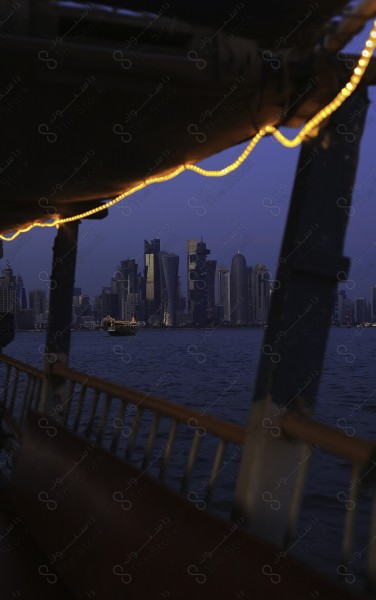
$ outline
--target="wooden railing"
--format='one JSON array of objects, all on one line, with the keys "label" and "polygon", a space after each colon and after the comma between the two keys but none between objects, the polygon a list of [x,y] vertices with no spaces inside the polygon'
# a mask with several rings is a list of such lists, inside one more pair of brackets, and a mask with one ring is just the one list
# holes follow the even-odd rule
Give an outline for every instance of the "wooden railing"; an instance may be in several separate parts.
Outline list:
[{"label": "wooden railing", "polygon": [[[319,423],[303,415],[291,413],[285,416],[281,423],[281,429],[284,434],[295,439],[299,439],[305,443],[341,457],[349,461],[352,466],[351,476],[348,491],[343,491],[345,502],[345,519],[340,554],[340,561],[337,572],[343,576],[350,576],[351,553],[353,546],[359,496],[364,484],[373,480],[374,485],[376,473],[376,442],[348,435],[336,428]],[[370,591],[376,596],[376,498],[373,490],[373,500],[368,549],[367,583]],[[338,570],[342,570],[341,574]]]},{"label": "wooden railing", "polygon": [[19,437],[28,410],[32,408],[36,410],[40,396],[43,377],[43,371],[33,367],[6,355],[0,353],[0,364],[4,370],[2,374],[0,389],[0,399],[2,414],[2,418],[14,434]]},{"label": "wooden railing", "polygon": [[[65,381],[67,388],[67,399],[63,405],[57,405],[52,416],[58,417],[66,427],[114,453],[138,465],[142,470],[184,493],[200,509],[205,509],[209,502],[224,515],[230,515],[240,459],[246,434],[245,428],[199,411],[103,380],[56,363],[52,369],[52,375]],[[281,420],[281,435],[302,440],[308,447],[317,447],[346,459],[352,464],[352,473],[347,497],[345,522],[339,567],[347,573],[352,546],[356,515],[355,507],[363,483],[376,468],[376,443],[345,434],[338,429],[318,423],[303,415],[287,413]],[[42,371],[0,353],[3,382],[0,391],[3,418],[16,433],[21,432],[25,416],[29,409],[37,409],[44,375]],[[374,500],[368,554],[368,581],[371,589],[376,589],[376,539],[376,503]],[[216,508],[214,500],[214,491],[223,499]],[[224,489],[231,490],[223,504]],[[234,468],[230,474],[229,464]]]},{"label": "wooden railing", "polygon": [[[209,502],[222,514],[230,515],[234,490],[245,434],[245,428],[193,409],[158,398],[69,368],[57,362],[52,368],[51,375],[66,382],[67,398],[63,405],[57,404],[49,416],[56,417],[69,429],[83,436],[91,442],[102,446],[112,452],[134,463],[149,474],[165,482],[171,487],[183,493],[199,508],[206,508]],[[21,430],[27,409],[37,409],[43,377],[43,372],[4,355],[0,355],[0,363],[5,369],[2,405],[6,421],[17,434]],[[219,477],[226,488],[227,498],[215,504],[214,493]]]},{"label": "wooden railing", "polygon": [[[139,464],[143,470],[150,470],[152,465],[156,465],[155,474],[161,480],[165,480],[175,451],[180,453],[178,470],[174,474],[175,480],[178,473],[180,491],[185,492],[192,501],[196,498],[194,490],[190,487],[195,464],[200,457],[204,456],[207,467],[211,463],[210,472],[204,474],[205,468],[201,468],[199,488],[203,494],[197,495],[197,500],[201,497],[206,504],[212,497],[219,474],[223,468],[230,446],[237,447],[238,451],[233,457],[240,458],[241,448],[245,438],[245,428],[239,426],[186,407],[73,370],[57,362],[53,368],[53,374],[68,381],[68,401],[62,409],[63,423],[70,429],[82,434],[88,439],[107,448],[111,451]],[[179,446],[175,444],[179,427]]]}]

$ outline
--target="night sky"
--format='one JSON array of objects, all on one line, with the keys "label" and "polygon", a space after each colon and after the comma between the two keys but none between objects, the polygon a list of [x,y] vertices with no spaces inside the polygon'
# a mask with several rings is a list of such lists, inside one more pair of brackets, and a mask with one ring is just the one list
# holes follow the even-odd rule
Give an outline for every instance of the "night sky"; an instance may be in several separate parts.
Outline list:
[{"label": "night sky", "polygon": [[[109,216],[103,220],[87,220],[81,225],[75,285],[91,296],[100,292],[101,287],[110,285],[111,278],[121,260],[135,257],[141,271],[143,267],[143,239],[161,238],[161,249],[180,255],[179,270],[185,294],[187,240],[203,238],[211,252],[210,258],[216,259],[218,266],[230,266],[232,256],[240,249],[250,266],[262,261],[274,273],[279,251],[299,150],[282,148],[274,139],[263,139],[246,163],[234,173],[224,178],[204,178],[194,173],[184,173],[172,181],[151,186],[110,209]],[[344,252],[354,260],[346,287],[350,297],[370,295],[369,287],[376,283],[376,236],[375,227],[376,157],[373,149],[376,130],[376,88],[369,87],[369,98],[375,100],[369,105],[366,129],[363,137],[358,171],[353,200],[354,211],[351,217]],[[27,291],[34,288],[48,289],[48,279],[51,267],[54,230],[36,229],[4,245],[3,267],[8,259],[16,274],[21,273]],[[233,160],[245,146],[241,145],[213,157],[200,164],[214,168],[221,168]],[[352,52],[358,51],[367,35],[367,27],[347,49]],[[283,130],[292,138],[297,130]]]}]

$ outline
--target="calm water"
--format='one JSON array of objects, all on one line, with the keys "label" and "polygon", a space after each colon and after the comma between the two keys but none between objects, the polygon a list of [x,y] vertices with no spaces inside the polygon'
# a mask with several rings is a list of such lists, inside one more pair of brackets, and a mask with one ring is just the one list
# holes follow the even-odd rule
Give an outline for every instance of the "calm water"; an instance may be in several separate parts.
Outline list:
[{"label": "calm water", "polygon": [[[129,387],[152,393],[197,409],[205,408],[205,412],[242,424],[246,424],[263,333],[259,329],[238,330],[140,331],[136,337],[112,338],[105,332],[73,332],[70,366]],[[376,355],[376,328],[364,329],[331,329],[315,416],[321,421],[340,428],[349,436],[355,435],[376,438],[376,372],[374,367]],[[312,457],[298,532],[300,536],[294,548],[297,555],[322,569],[335,572],[339,554],[339,532],[343,529],[344,507],[348,499],[349,466],[344,461],[316,450]],[[359,575],[369,541],[368,530],[371,489],[365,489],[358,504],[358,533],[349,572],[338,574],[355,587],[361,579]],[[43,366],[44,334],[39,332],[21,332],[6,349],[7,354],[39,367]],[[314,519],[316,524],[307,534],[303,528]]]}]

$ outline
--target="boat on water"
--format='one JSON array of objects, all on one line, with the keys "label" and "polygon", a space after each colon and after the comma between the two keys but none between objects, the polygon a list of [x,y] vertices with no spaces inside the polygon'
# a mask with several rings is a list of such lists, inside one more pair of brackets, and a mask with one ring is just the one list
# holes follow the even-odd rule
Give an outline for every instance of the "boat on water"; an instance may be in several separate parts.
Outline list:
[{"label": "boat on water", "polygon": [[[278,5],[245,0],[228,9],[192,1],[187,9],[166,2],[153,14],[153,1],[128,2],[131,10],[124,10],[121,0],[97,3],[68,1],[8,0],[0,6],[2,61],[0,65],[2,141],[0,150],[2,234],[41,225],[58,227],[53,252],[48,323],[43,371],[1,354],[1,440],[7,463],[17,456],[12,481],[1,499],[1,597],[130,599],[288,598],[353,599],[355,510],[365,478],[374,469],[375,444],[313,420],[314,408],[337,282],[346,279],[350,261],[342,255],[367,101],[366,86],[376,82],[373,62],[363,74],[376,37],[373,29],[359,63],[339,52],[375,11],[374,2],[290,0]],[[102,203],[194,167],[199,160],[243,141],[255,142],[281,125],[294,127],[311,124],[300,155],[272,301],[248,425],[239,426],[199,411],[120,386],[69,367],[70,329],[79,222],[85,218],[103,218],[110,205]],[[296,526],[309,458],[315,445],[344,458],[352,469],[344,503],[344,531],[339,533],[338,584],[289,556],[297,541]],[[225,465],[239,460],[231,512],[224,521],[209,511]],[[369,520],[367,595],[376,595],[376,516]],[[178,492],[163,485],[172,458],[182,458]],[[210,459],[207,476],[193,486],[195,466],[205,452]],[[1,346],[12,339],[11,323],[6,323]],[[185,444],[183,453],[173,453],[178,438]],[[303,535],[318,524],[314,517]],[[228,171],[242,164],[243,154]],[[349,63],[355,67],[349,82]]]},{"label": "boat on water", "polygon": [[110,326],[107,330],[110,336],[132,336],[136,335],[139,329],[139,325],[134,317],[131,321],[120,321],[114,320]]}]

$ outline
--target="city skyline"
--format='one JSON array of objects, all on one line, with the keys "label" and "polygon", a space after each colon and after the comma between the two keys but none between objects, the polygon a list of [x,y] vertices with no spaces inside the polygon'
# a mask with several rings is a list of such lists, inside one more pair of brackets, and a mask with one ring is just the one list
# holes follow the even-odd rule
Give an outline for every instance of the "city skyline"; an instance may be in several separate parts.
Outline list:
[{"label": "city skyline", "polygon": [[[78,285],[73,288],[71,326],[93,328],[101,326],[106,319],[112,318],[120,321],[141,320],[151,327],[197,326],[202,327],[226,322],[235,326],[262,325],[266,323],[270,300],[270,273],[265,265],[258,264],[253,267],[247,265],[245,257],[238,251],[231,261],[231,269],[221,267],[217,269],[217,261],[211,258],[211,252],[202,237],[198,240],[187,240],[187,294],[183,295],[179,270],[180,257],[161,248],[160,239],[144,240],[144,251],[142,265],[133,258],[121,260],[110,278],[96,290],[93,300]],[[39,288],[29,289],[29,303],[22,277],[14,273],[8,260],[0,280],[0,308],[2,313],[13,313],[16,329],[46,328],[48,322],[49,302],[47,291]]]},{"label": "city skyline", "polygon": [[[143,260],[142,243],[138,240],[138,250],[134,255],[126,251],[123,259],[118,255],[113,264],[109,264],[109,260],[98,262],[94,260],[95,251],[101,251],[101,242],[95,249],[92,240],[90,245],[83,245],[92,231],[90,224],[89,234],[83,230],[82,239],[78,249],[76,285],[84,289],[86,294],[92,298],[98,293],[98,289],[103,286],[100,273],[104,272],[104,280],[107,281],[109,270],[113,275],[116,271],[116,264],[121,260]],[[49,290],[49,281],[52,257],[52,251],[50,257],[44,253],[38,254],[42,260],[42,268],[38,269],[37,265],[33,264],[31,268],[24,270],[25,261],[21,258],[24,244],[21,239],[18,245],[13,246],[11,251],[10,245],[4,243],[4,252],[3,257],[0,261],[0,272],[4,270],[9,261],[15,275],[21,275],[26,290],[40,289]],[[353,257],[352,263],[347,281],[339,284],[338,291],[344,290],[349,298],[365,297],[367,301],[371,299],[371,288],[376,284],[376,255],[374,260],[371,256],[362,262],[361,257]],[[274,267],[260,255],[251,261],[252,247],[247,253],[247,247],[252,241],[244,225],[240,224],[234,231],[231,238],[224,241],[222,247],[211,252],[211,257],[222,256],[223,260],[217,259],[217,268],[230,268],[232,259],[238,251],[245,256],[247,264],[267,264],[271,279],[275,280],[276,262]],[[188,240],[179,239],[179,245],[167,226],[163,234],[159,238],[164,250],[181,256],[185,256],[185,247]],[[179,275],[184,295],[187,294],[185,260],[179,263]],[[197,239],[204,238],[208,246],[212,247],[210,234],[206,236],[197,236]],[[91,256],[96,267],[95,271],[98,275],[94,279],[90,263]],[[373,240],[365,252],[369,254],[376,244]],[[52,231],[48,231],[50,241],[52,246],[54,236]],[[171,251],[175,247],[183,247],[183,252]],[[100,237],[93,237],[94,241],[100,241]],[[86,226],[83,222],[82,229]]]},{"label": "city skyline", "polygon": [[[273,279],[268,268],[262,262],[250,267],[239,249],[232,257],[230,268],[212,259],[210,250],[201,236],[200,240],[188,240],[186,248],[186,274],[187,288],[184,296],[181,283],[182,277],[179,273],[180,258],[177,254],[165,251],[161,246],[160,239],[144,240],[144,251],[140,265],[135,258],[122,259],[111,276],[108,272],[107,285],[98,285],[94,296],[88,295],[82,287],[74,286],[72,302],[72,327],[100,327],[106,317],[126,321],[136,318],[153,327],[165,326],[169,327],[193,325],[203,327],[227,322],[234,326],[244,326],[248,325],[263,326],[267,321],[273,284],[278,289],[278,281]],[[15,326],[19,329],[46,328],[48,316],[48,291],[35,287],[26,291],[21,273],[15,274],[8,260],[0,278],[0,308],[3,313],[14,313]],[[332,325],[362,324],[376,322],[376,284],[371,286],[369,295],[352,297],[347,293],[346,286],[355,289],[350,279],[338,289],[332,313]]]}]

